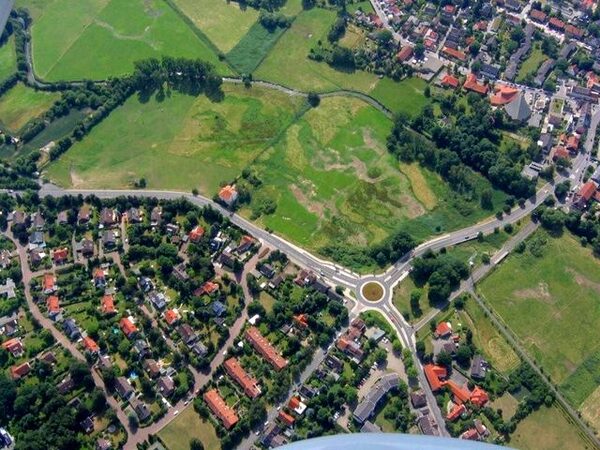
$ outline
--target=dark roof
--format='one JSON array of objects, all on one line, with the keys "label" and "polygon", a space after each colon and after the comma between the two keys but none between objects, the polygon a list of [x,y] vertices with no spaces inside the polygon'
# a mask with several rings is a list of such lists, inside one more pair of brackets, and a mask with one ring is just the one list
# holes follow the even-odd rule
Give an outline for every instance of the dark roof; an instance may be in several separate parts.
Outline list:
[{"label": "dark roof", "polygon": [[359,403],[354,412],[354,418],[360,423],[362,423],[372,415],[380,400],[391,390],[398,387],[400,378],[397,374],[392,373],[382,376],[380,379],[367,394],[360,403]]}]

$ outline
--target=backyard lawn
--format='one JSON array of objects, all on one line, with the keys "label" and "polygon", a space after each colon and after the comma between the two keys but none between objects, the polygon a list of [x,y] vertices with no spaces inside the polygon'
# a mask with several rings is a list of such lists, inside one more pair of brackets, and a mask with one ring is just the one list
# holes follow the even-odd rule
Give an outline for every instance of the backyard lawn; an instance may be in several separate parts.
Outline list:
[{"label": "backyard lawn", "polygon": [[16,133],[30,120],[42,114],[60,97],[60,93],[37,91],[20,83],[0,97],[0,124],[5,127],[11,132]]},{"label": "backyard lawn", "polygon": [[[588,248],[582,247],[577,239],[568,233],[559,238],[550,238],[544,231],[540,231],[527,241],[527,247],[541,248],[542,257],[533,256],[528,249],[522,254],[513,254],[494,272],[480,284],[479,289],[485,299],[519,337],[530,354],[543,366],[545,370],[560,387],[575,407],[579,407],[584,400],[596,390],[600,368],[600,264]],[[540,241],[543,237],[547,242]]]},{"label": "backyard lawn", "polygon": [[199,416],[191,406],[186,408],[180,415],[159,432],[158,436],[164,443],[168,450],[188,450],[190,447],[190,439],[197,438],[202,442],[205,450],[218,450],[221,448],[220,443],[213,426],[210,422],[202,419]]},{"label": "backyard lawn", "polygon": [[536,42],[533,46],[529,55],[523,62],[518,72],[516,79],[517,82],[521,82],[529,73],[535,73],[538,69],[544,60],[548,58],[546,56],[542,51],[540,42]]},{"label": "backyard lawn", "polygon": [[148,187],[187,190],[197,188],[208,196],[214,195],[222,181],[230,181],[240,174],[243,168],[276,138],[294,118],[304,99],[256,87],[249,90],[239,85],[224,85],[225,99],[215,104],[203,96],[195,97],[174,92],[165,99],[153,99],[143,104],[134,96],[116,110],[86,137],[50,166],[47,176],[64,186],[107,187],[125,187],[142,177],[146,178]]},{"label": "backyard lawn", "polygon": [[[39,14],[32,26],[32,45],[35,70],[40,77],[50,81],[78,79],[102,79],[131,72],[135,61],[146,58],[164,55],[200,58],[212,62],[222,72],[227,73],[226,66],[218,60],[213,50],[192,31],[165,2],[158,0],[132,0],[128,1],[114,0],[50,0],[43,6],[34,2]],[[57,23],[69,24],[69,26],[57,26]]]}]

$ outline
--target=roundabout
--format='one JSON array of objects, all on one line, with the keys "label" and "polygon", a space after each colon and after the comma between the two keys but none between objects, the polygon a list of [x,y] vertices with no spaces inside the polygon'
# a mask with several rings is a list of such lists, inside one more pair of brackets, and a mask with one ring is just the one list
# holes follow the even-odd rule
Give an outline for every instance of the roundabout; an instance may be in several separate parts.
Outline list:
[{"label": "roundabout", "polygon": [[364,284],[363,284],[360,290],[362,297],[366,300],[370,302],[378,302],[383,300],[385,294],[385,290],[383,285],[376,281],[370,281]]}]

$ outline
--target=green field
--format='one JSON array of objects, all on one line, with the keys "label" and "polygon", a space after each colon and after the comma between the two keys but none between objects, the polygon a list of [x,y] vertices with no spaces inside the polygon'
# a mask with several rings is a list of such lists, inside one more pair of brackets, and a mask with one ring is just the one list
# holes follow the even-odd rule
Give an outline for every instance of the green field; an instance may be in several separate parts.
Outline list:
[{"label": "green field", "polygon": [[[528,251],[522,254],[513,254],[494,272],[484,280],[479,289],[487,301],[519,337],[528,351],[562,389],[576,407],[596,389],[600,370],[600,262],[569,233],[559,238],[550,238],[541,230],[534,235],[533,240],[546,236],[548,242],[542,246],[544,254],[541,258],[535,257]],[[533,245],[530,238],[527,245]]]},{"label": "green field", "polygon": [[482,309],[473,299],[469,299],[465,304],[464,310],[460,312],[461,321],[462,325],[470,328],[473,333],[473,341],[476,347],[481,350],[489,363],[500,372],[507,375],[519,365],[520,361],[519,357],[506,340],[494,326],[490,320],[485,315]]},{"label": "green field", "polygon": [[521,450],[562,450],[566,449],[573,450],[593,449],[595,447],[585,439],[576,425],[572,424],[566,416],[556,407],[547,408],[549,407],[542,406],[539,410],[534,412],[521,422],[520,422],[507,445],[513,448]]},{"label": "green field", "polygon": [[0,98],[0,125],[15,133],[19,131],[28,121],[38,116],[47,110],[60,96],[60,94],[51,92],[37,91],[19,83]]},{"label": "green field", "polygon": [[238,2],[222,0],[172,0],[180,9],[222,52],[226,53],[232,49],[237,43],[248,31],[256,21],[258,17],[258,10],[251,8],[240,9]]},{"label": "green field", "polygon": [[[261,218],[259,223],[314,251],[333,243],[364,246],[381,240],[399,228],[407,229],[419,239],[452,227],[456,227],[477,219],[476,214],[466,217],[459,214],[448,200],[451,196],[448,186],[436,175],[415,165],[400,165],[386,150],[385,143],[392,124],[381,112],[357,99],[340,96],[323,98],[318,108],[312,109],[290,127],[277,143],[260,157],[254,166],[264,185],[253,194],[254,205],[269,199],[278,205],[275,213]],[[250,209],[242,211],[250,217]]]},{"label": "green field", "polygon": [[190,447],[190,439],[197,438],[202,442],[205,450],[218,450],[221,448],[219,439],[212,424],[209,422],[201,419],[192,407],[187,407],[181,414],[158,433],[158,436],[166,446],[168,450],[188,450]]},{"label": "green field", "polygon": [[0,81],[4,80],[14,73],[15,73],[16,69],[16,60],[15,41],[12,35],[0,48]]},{"label": "green field", "polygon": [[220,182],[234,179],[248,163],[267,147],[294,118],[304,100],[300,97],[291,97],[276,91],[255,87],[248,91],[243,85],[224,85],[225,97],[221,103],[213,103],[205,97],[192,97],[174,92],[164,100],[154,98],[143,104],[134,96],[99,125],[82,141],[78,143],[49,168],[48,177],[64,186],[95,187],[125,187],[141,177],[146,177],[148,187],[187,190],[197,188],[209,197],[215,194]]},{"label": "green field", "polygon": [[400,82],[396,82],[388,78],[381,79],[369,94],[382,103],[394,112],[402,112],[411,116],[415,116],[419,114],[424,106],[429,103],[429,99],[424,96],[424,90],[427,83],[420,78],[407,78]]},{"label": "green field", "polygon": [[284,29],[278,28],[271,33],[258,22],[257,21],[227,55],[228,60],[237,71],[243,74],[248,74],[253,73],[258,66],[264,59],[280,37],[285,33]]},{"label": "green field", "polygon": [[[32,41],[35,72],[41,77],[51,81],[77,79],[102,79],[131,72],[136,60],[164,55],[200,58],[212,62],[222,72],[227,72],[225,65],[218,60],[210,45],[200,39],[163,0],[50,0],[43,5],[33,2],[38,15],[32,26]],[[58,26],[61,22],[70,26]]]},{"label": "green field", "polygon": [[310,48],[317,45],[317,41],[321,40],[325,41],[328,31],[336,16],[335,12],[317,8],[303,11],[297,16],[290,29],[285,32],[254,74],[256,78],[267,80],[306,91],[311,90],[321,92],[337,90],[341,88],[369,92],[373,89],[379,80],[374,74],[358,71],[351,73],[347,73],[335,70],[324,63],[320,63],[307,58]]}]

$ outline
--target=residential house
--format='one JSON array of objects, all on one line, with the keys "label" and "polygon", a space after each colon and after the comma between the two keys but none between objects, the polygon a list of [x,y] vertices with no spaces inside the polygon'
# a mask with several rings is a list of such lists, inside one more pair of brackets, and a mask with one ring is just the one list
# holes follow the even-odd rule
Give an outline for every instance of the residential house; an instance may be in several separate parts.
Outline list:
[{"label": "residential house", "polygon": [[81,332],[74,319],[70,318],[65,320],[63,324],[63,328],[65,333],[69,338],[70,339],[74,341],[79,339],[81,336]]},{"label": "residential house", "polygon": [[451,325],[449,322],[445,322],[443,321],[438,324],[434,332],[434,336],[438,339],[443,339],[447,338],[451,335],[452,331]]},{"label": "residential house", "polygon": [[381,433],[382,429],[377,425],[368,420],[364,422],[364,423],[360,430],[361,433]]},{"label": "residential house", "polygon": [[446,73],[441,79],[441,85],[444,87],[455,89],[459,87],[459,82],[458,78],[455,77],[448,73]]},{"label": "residential house", "polygon": [[132,208],[128,209],[126,213],[126,220],[130,223],[141,223],[143,219],[142,212],[140,209],[132,207]]},{"label": "residential house", "polygon": [[29,249],[40,248],[45,248],[46,246],[44,235],[45,234],[41,231],[33,231],[29,236]]},{"label": "residential house", "polygon": [[129,402],[136,414],[140,422],[144,421],[151,416],[151,412],[149,407],[142,401],[135,397],[132,397]]},{"label": "residential house", "polygon": [[94,423],[91,417],[87,416],[85,419],[80,422],[80,425],[83,430],[86,434],[91,434],[94,430]]},{"label": "residential house", "polygon": [[467,410],[464,404],[458,404],[460,405],[455,405],[447,415],[445,418],[451,422],[455,421],[467,412]]},{"label": "residential house", "polygon": [[70,375],[60,381],[57,386],[56,385],[58,391],[61,395],[65,395],[69,393],[75,388],[75,384]]},{"label": "residential house", "polygon": [[470,91],[483,95],[486,95],[488,91],[488,86],[479,83],[475,74],[469,73],[466,78],[466,80],[463,86],[464,89]]},{"label": "residential house", "polygon": [[167,310],[164,314],[164,318],[166,322],[169,326],[173,326],[176,322],[177,323],[180,318],[178,311],[174,309],[169,309],[171,310]]},{"label": "residential house", "polygon": [[173,276],[177,279],[181,281],[186,281],[190,278],[186,270],[186,263],[184,262],[173,267]]},{"label": "residential house", "polygon": [[11,367],[10,371],[11,377],[13,380],[17,380],[25,376],[30,372],[31,368],[29,362],[25,362],[21,364],[16,366]]},{"label": "residential house", "polygon": [[156,227],[161,225],[162,219],[162,208],[161,206],[157,206],[152,209],[150,217],[150,223],[152,227]]},{"label": "residential house", "polygon": [[80,252],[84,257],[90,257],[94,255],[94,241],[90,239],[84,238],[78,243],[76,247],[76,251]]},{"label": "residential house", "polygon": [[77,222],[79,225],[83,225],[88,224],[91,218],[91,208],[89,205],[85,204],[80,207],[77,217]]},{"label": "residential house", "polygon": [[87,336],[83,338],[82,343],[85,350],[90,353],[97,353],[101,350],[100,349],[98,345],[91,337]]},{"label": "residential house", "polygon": [[212,389],[204,393],[203,397],[212,412],[223,422],[223,426],[227,429],[231,429],[239,420],[234,410],[227,405],[216,389]]},{"label": "residential house", "polygon": [[234,204],[238,197],[238,193],[235,187],[231,185],[227,185],[220,189],[218,196],[220,200],[224,202],[228,207]]},{"label": "residential house", "polygon": [[251,237],[251,236],[245,235],[241,238],[239,245],[235,250],[237,254],[241,255],[247,252],[247,251],[251,249],[255,242],[254,238]]},{"label": "residential house", "polygon": [[56,295],[51,295],[46,299],[46,303],[49,317],[53,318],[54,317],[60,313],[60,304],[59,299]]},{"label": "residential house", "polygon": [[405,46],[401,48],[397,55],[397,60],[400,62],[405,62],[410,59],[413,55],[413,47],[409,45],[405,45]]},{"label": "residential house", "polygon": [[122,400],[127,400],[134,394],[134,390],[125,377],[120,376],[115,379],[115,390]]},{"label": "residential house", "polygon": [[117,245],[117,241],[116,236],[114,232],[110,230],[106,230],[102,232],[102,236],[101,237],[103,248],[107,251],[113,250],[116,246]]},{"label": "residential house", "polygon": [[109,228],[115,226],[119,220],[119,214],[115,209],[106,207],[101,210],[100,217],[100,223],[105,227]]},{"label": "residential house", "polygon": [[40,231],[44,229],[46,223],[40,211],[36,211],[38,212],[33,213],[31,217],[31,221],[32,225],[36,230]]},{"label": "residential house", "polygon": [[107,294],[105,294],[102,299],[101,302],[101,309],[102,313],[106,315],[115,314],[117,311],[114,304],[114,299],[113,295]]},{"label": "residential house", "polygon": [[133,347],[134,351],[138,354],[138,359],[142,359],[151,353],[151,350],[149,344],[143,339],[137,339],[134,343]]},{"label": "residential house", "polygon": [[159,376],[160,374],[160,367],[155,359],[145,359],[142,364],[142,366],[147,373],[150,378],[155,378]]},{"label": "residential house", "polygon": [[247,373],[242,367],[236,358],[230,358],[225,361],[224,366],[226,372],[230,376],[241,386],[247,396],[253,399],[257,397],[262,393],[258,385],[258,381]]},{"label": "residential house", "polygon": [[197,243],[201,240],[205,233],[205,232],[204,228],[198,225],[192,229],[188,236],[189,240],[193,243]]},{"label": "residential house", "polygon": [[167,299],[163,292],[153,291],[148,294],[148,299],[157,310],[161,310],[164,309],[167,303]]},{"label": "residential house", "polygon": [[219,290],[219,286],[217,283],[210,281],[206,281],[206,282],[202,284],[202,286],[197,289],[193,292],[194,296],[210,295]]},{"label": "residential house", "polygon": [[120,328],[127,338],[131,339],[138,331],[137,327],[135,325],[131,319],[125,317],[120,320]]},{"label": "residential house", "polygon": [[427,399],[425,394],[422,390],[418,390],[420,391],[411,392],[410,397],[411,403],[413,407],[413,408],[418,409],[423,407],[427,405]]},{"label": "residential house", "polygon": [[55,249],[52,253],[52,257],[54,264],[59,265],[61,265],[67,262],[68,256],[69,255],[68,248],[64,247],[64,248]]},{"label": "residential house", "polygon": [[222,302],[218,301],[214,301],[211,306],[213,313],[216,317],[220,317],[227,312],[227,308]]},{"label": "residential house", "polygon": [[475,355],[472,360],[470,370],[470,374],[471,378],[476,379],[484,379],[485,377],[488,365],[481,355]]},{"label": "residential house", "polygon": [[252,326],[246,330],[245,335],[246,339],[250,342],[257,352],[261,354],[278,372],[287,366],[288,361],[282,357],[264,336],[260,332],[256,327]]},{"label": "residential house", "polygon": [[353,416],[356,421],[361,424],[363,423],[372,416],[379,403],[391,390],[396,389],[399,385],[400,379],[397,373],[383,375],[357,406],[354,411]]},{"label": "residential house", "polygon": [[536,75],[534,79],[534,84],[538,87],[542,87],[546,79],[551,71],[555,65],[555,59],[548,59],[542,63],[538,70]]},{"label": "residential house", "polygon": [[181,338],[184,343],[189,346],[195,342],[198,338],[196,334],[190,325],[185,323],[177,327],[177,331]]},{"label": "residential house", "polygon": [[444,385],[444,381],[448,375],[447,369],[444,367],[431,364],[427,364],[423,366],[423,367],[426,378],[433,392],[440,390]]},{"label": "residential house", "polygon": [[575,195],[574,199],[573,206],[579,209],[584,209],[588,206],[598,187],[593,181],[588,181],[583,184],[579,190]]},{"label": "residential house", "polygon": [[175,384],[172,378],[167,376],[163,376],[158,380],[157,385],[158,392],[164,397],[170,397],[174,393],[175,389]]},{"label": "residential house", "polygon": [[24,354],[24,347],[20,339],[21,338],[12,338],[2,343],[1,348],[11,353],[13,357],[18,358]]},{"label": "residential house", "polygon": [[275,275],[275,271],[273,267],[271,265],[264,263],[266,264],[261,264],[258,269],[260,273],[264,276],[269,279],[274,277],[273,276]]}]

